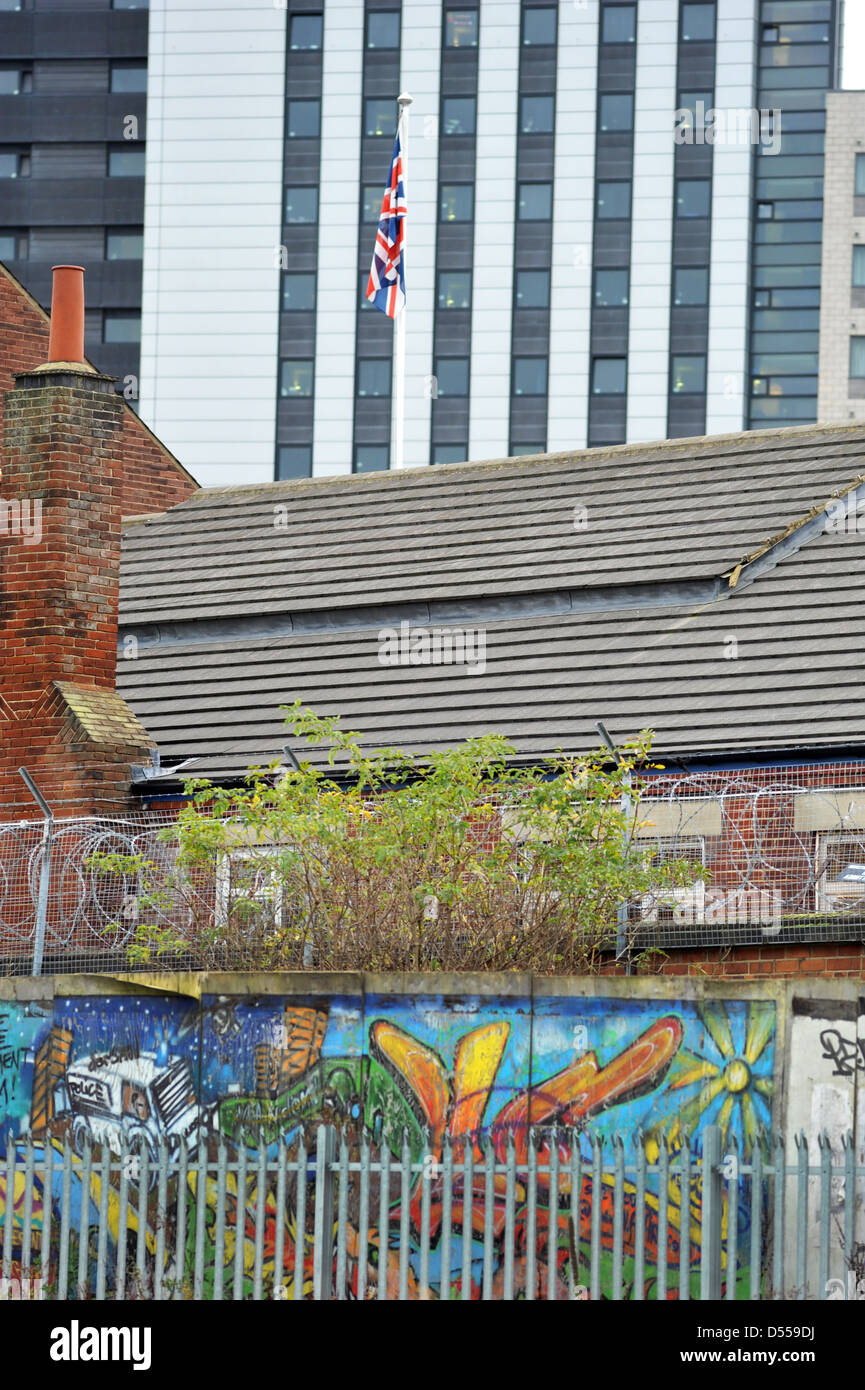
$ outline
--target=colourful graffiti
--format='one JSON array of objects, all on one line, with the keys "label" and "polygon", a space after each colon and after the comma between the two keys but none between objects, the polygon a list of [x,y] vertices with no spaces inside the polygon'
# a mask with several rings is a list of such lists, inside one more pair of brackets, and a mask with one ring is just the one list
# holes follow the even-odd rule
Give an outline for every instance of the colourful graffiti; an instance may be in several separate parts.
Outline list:
[{"label": "colourful graffiti", "polygon": [[[192,1279],[199,1178],[196,1157],[214,1159],[221,1144],[230,1153],[224,1235],[217,1255],[215,1178],[206,1177],[205,1289],[212,1288],[219,1258],[226,1286],[240,1265],[244,1292],[251,1290],[258,1224],[263,1278],[293,1297],[295,1280],[311,1291],[311,1207],[299,1223],[293,1188],[280,1216],[272,1172],[259,1192],[258,1157],[274,1158],[281,1144],[292,1154],[320,1121],[337,1124],[355,1155],[364,1136],[398,1156],[407,1141],[413,1162],[428,1158],[433,1176],[425,1195],[420,1174],[410,1195],[410,1296],[419,1297],[424,1195],[428,1205],[428,1278],[433,1297],[461,1297],[463,1270],[470,1270],[470,1297],[479,1297],[487,1201],[484,1155],[526,1166],[531,1149],[539,1164],[538,1203],[530,1218],[525,1180],[516,1177],[513,1241],[516,1294],[525,1294],[526,1268],[534,1267],[537,1293],[553,1278],[564,1292],[587,1276],[593,1209],[599,1202],[602,1279],[608,1279],[613,1247],[612,1172],[592,1170],[593,1136],[640,1135],[649,1154],[699,1152],[702,1128],[719,1124],[728,1143],[748,1152],[772,1118],[775,1004],[761,1001],[683,1002],[553,996],[539,999],[411,996],[210,996],[198,1001],[152,995],[56,998],[52,1009],[7,1003],[0,1019],[0,1135],[8,1153],[32,1145],[38,1178],[47,1148],[55,1154],[50,1193],[37,1186],[30,1219],[34,1227],[63,1200],[62,1149],[146,1153],[149,1162],[129,1172],[130,1220],[152,1261],[160,1245],[153,1205],[158,1147],[188,1154],[186,1203],[168,1193],[172,1221],[187,1220],[168,1235],[186,1254],[186,1268],[169,1271],[174,1281]],[[667,1194],[650,1184],[643,1198],[646,1261],[667,1269],[667,1297],[678,1297],[680,1273],[699,1261],[701,1194],[699,1181],[670,1177]],[[95,1226],[101,1207],[116,1244],[120,1219],[119,1163],[107,1178],[95,1160],[82,1180],[80,1164],[71,1183],[74,1232]],[[390,1217],[370,1232],[365,1286],[396,1282],[402,1226],[401,1195],[396,1185],[381,1208]],[[507,1178],[496,1172],[492,1186],[495,1298],[502,1288]],[[637,1203],[634,1184],[624,1182],[623,1251],[626,1287],[633,1293]],[[472,1174],[455,1169],[447,1242],[442,1241],[444,1156],[464,1162],[470,1155]],[[360,1244],[352,1193],[347,1254],[350,1289],[359,1290]],[[569,1132],[576,1131],[583,1161],[577,1190],[571,1191]],[[739,1284],[749,1247],[740,1203],[739,1266],[726,1274]],[[22,1198],[17,1171],[13,1200],[13,1242]],[[554,1154],[562,1167],[552,1196],[548,1168]],[[665,1194],[667,1222],[664,1241],[658,1211]],[[644,1297],[657,1297],[654,1274],[643,1288]]]}]

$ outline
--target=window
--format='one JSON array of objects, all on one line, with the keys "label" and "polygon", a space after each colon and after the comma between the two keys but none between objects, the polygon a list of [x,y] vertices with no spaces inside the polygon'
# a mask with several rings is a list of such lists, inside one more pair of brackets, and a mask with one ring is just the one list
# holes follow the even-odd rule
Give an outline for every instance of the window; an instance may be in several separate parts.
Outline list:
[{"label": "window", "polygon": [[291,225],[316,223],[317,215],[318,188],[314,186],[287,187],[286,192],[285,218],[286,223]]},{"label": "window", "polygon": [[289,446],[281,445],[278,449],[277,476],[279,480],[297,479],[311,476],[312,466],[312,450],[310,445],[293,445]]},{"label": "window", "polygon": [[546,452],[546,446],[545,442],[522,443],[514,443],[512,442],[509,449],[509,456],[516,457],[531,455],[539,455]]},{"label": "window", "polygon": [[467,457],[467,446],[463,444],[433,444],[433,464],[444,464],[464,462]]},{"label": "window", "polygon": [[378,97],[365,100],[364,134],[368,137],[393,137],[396,133],[397,123],[396,104],[389,98],[382,98]]},{"label": "window", "polygon": [[143,231],[136,228],[125,229],[121,228],[117,229],[107,228],[106,233],[105,258],[109,260],[141,260],[143,255]]},{"label": "window", "polygon": [[367,297],[367,291],[370,277],[369,270],[364,270],[361,274],[359,298],[361,311],[371,310],[373,312],[378,312],[372,303]]},{"label": "window", "polygon": [[620,5],[608,4],[603,7],[601,18],[601,44],[618,43],[634,43],[636,38],[636,4]]},{"label": "window", "polygon": [[757,219],[761,221],[770,220],[774,218],[774,204],[767,202],[759,202],[757,205]]},{"label": "window", "polygon": [[460,222],[471,222],[473,218],[473,203],[474,189],[472,184],[453,184],[442,186],[440,196],[440,220],[447,223]]},{"label": "window", "polygon": [[147,91],[147,69],[146,64],[140,63],[136,64],[112,63],[110,67],[110,92],[115,93],[142,93]]},{"label": "window", "polygon": [[6,230],[0,233],[0,261],[6,261],[16,259],[26,259],[28,255],[28,236],[26,232]]},{"label": "window", "polygon": [[255,849],[232,849],[230,853],[220,853],[217,860],[215,879],[215,923],[224,929],[232,920],[246,933],[266,932],[270,929],[282,927],[285,907],[285,878],[278,865],[279,845],[273,844]]},{"label": "window", "polygon": [[105,310],[103,325],[103,343],[139,343],[141,339],[141,313],[128,310]]},{"label": "window", "polygon": [[289,138],[318,138],[320,129],[320,102],[313,100],[289,100],[288,107],[287,133]]},{"label": "window", "polygon": [[625,269],[602,269],[595,271],[594,284],[594,304],[598,307],[620,307],[629,303],[629,272]]},{"label": "window", "polygon": [[476,48],[478,44],[478,11],[474,9],[464,9],[460,10],[446,10],[445,15],[445,31],[444,42],[446,48]]},{"label": "window", "polygon": [[528,8],[523,11],[522,44],[526,46],[533,46],[554,45],[556,41],[557,19],[557,11],[555,7],[547,8]]},{"label": "window", "polygon": [[[149,9],[149,0],[111,0],[111,8],[119,10]],[[13,3],[10,8],[20,8],[20,3]],[[0,8],[4,8],[1,3]]]},{"label": "window", "polygon": [[516,274],[516,304],[518,309],[531,308],[549,308],[550,296],[550,275],[549,271],[518,270]]},{"label": "window", "polygon": [[520,123],[519,128],[521,134],[552,133],[554,126],[554,98],[550,96],[521,96],[520,101]]},{"label": "window", "polygon": [[681,36],[683,41],[697,41],[710,42],[714,41],[715,23],[715,3],[685,3],[682,7],[682,17]]},{"label": "window", "polygon": [[705,306],[708,302],[708,268],[674,267],[673,304],[679,306]]},{"label": "window", "polygon": [[435,364],[436,394],[438,398],[447,397],[464,397],[468,396],[469,358],[453,357],[451,358],[437,358]]},{"label": "window", "polygon": [[700,394],[705,393],[706,359],[704,355],[674,355],[672,359],[672,367],[671,390],[673,394]]},{"label": "window", "polygon": [[852,282],[854,287],[865,287],[865,246],[853,246],[853,277]]},{"label": "window", "polygon": [[626,390],[626,380],[627,358],[595,358],[592,364],[592,395],[623,395]]},{"label": "window", "polygon": [[291,51],[319,51],[322,46],[322,36],[323,20],[321,14],[296,14],[291,17],[289,44]]},{"label": "window", "polygon": [[288,273],[283,275],[283,283],[282,306],[283,310],[290,312],[312,311],[315,307],[315,296],[316,278],[313,273]]},{"label": "window", "polygon": [[282,360],[280,371],[280,396],[287,398],[307,398],[312,396],[313,380],[313,361],[308,359]]},{"label": "window", "polygon": [[368,358],[358,360],[358,396],[362,398],[384,398],[390,396],[391,382],[391,360],[387,358]]},{"label": "window", "polygon": [[358,445],[355,449],[354,463],[353,468],[356,473],[387,470],[389,466],[389,445]]},{"label": "window", "polygon": [[615,131],[630,131],[633,127],[633,117],[634,101],[633,94],[605,93],[600,96],[599,111],[599,127],[602,132]]},{"label": "window", "polygon": [[372,186],[364,186],[362,192],[362,222],[367,223],[378,223],[381,217],[383,200],[383,188],[377,184]]},{"label": "window", "polygon": [[400,14],[397,10],[396,11],[370,12],[367,17],[366,48],[371,49],[397,50],[400,45]]},{"label": "window", "polygon": [[439,274],[438,281],[438,308],[447,310],[454,309],[469,309],[471,305],[471,273],[465,272],[446,271]]},{"label": "window", "polygon": [[849,377],[858,379],[865,378],[865,336],[852,336],[850,340],[850,350]]},{"label": "window", "polygon": [[476,108],[475,98],[445,97],[442,103],[442,133],[446,136],[471,135],[475,134]]},{"label": "window", "polygon": [[545,396],[547,389],[547,357],[515,357],[513,371],[513,394],[517,396]]},{"label": "window", "polygon": [[7,95],[15,96],[32,91],[32,70],[16,67],[9,67],[0,65],[0,96]]},{"label": "window", "polygon": [[631,185],[627,182],[598,182],[596,186],[597,192],[597,216],[599,220],[626,219],[630,217],[630,203]]},{"label": "window", "polygon": [[518,220],[525,221],[549,221],[552,216],[552,183],[520,183],[518,187]]},{"label": "window", "polygon": [[140,148],[128,148],[108,149],[108,177],[145,177],[145,149]]},{"label": "window", "polygon": [[857,153],[855,163],[855,178],[854,191],[856,196],[865,196],[865,154]]},{"label": "window", "polygon": [[0,178],[12,179],[23,176],[25,172],[25,166],[23,162],[27,158],[19,152],[13,151],[2,151],[0,155]]},{"label": "window", "polygon": [[765,44],[778,43],[829,43],[829,23],[785,23],[785,24],[764,25],[761,36],[761,42]]},{"label": "window", "polygon": [[[861,868],[865,863],[865,832],[849,833],[830,831],[816,834],[816,860],[815,864],[816,908],[817,912],[850,912],[854,903],[860,902],[865,894],[865,884],[861,876]],[[862,795],[853,791],[850,795],[850,805]]]},{"label": "window", "polygon": [[687,180],[678,182],[676,190],[676,216],[683,218],[703,218],[708,217],[710,208],[711,186],[711,180]]},{"label": "window", "polygon": [[689,92],[681,93],[678,100],[678,110],[680,114],[677,121],[678,128],[676,141],[688,143],[688,133],[705,128],[706,124],[706,114],[713,106],[713,96],[711,91],[697,93]]}]

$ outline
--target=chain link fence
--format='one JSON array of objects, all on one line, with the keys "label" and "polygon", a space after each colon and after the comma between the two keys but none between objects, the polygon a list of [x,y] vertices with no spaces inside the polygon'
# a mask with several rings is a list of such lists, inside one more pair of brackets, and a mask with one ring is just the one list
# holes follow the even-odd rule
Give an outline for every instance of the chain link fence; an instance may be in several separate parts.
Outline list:
[{"label": "chain link fence", "polygon": [[[731,946],[765,941],[865,941],[865,763],[830,764],[672,777],[664,772],[635,784],[630,851],[653,861],[686,860],[695,871],[692,884],[645,894],[627,905],[627,944],[631,950]],[[239,925],[219,948],[220,930],[233,920],[232,886],[233,860],[244,862],[242,893],[248,922],[257,915],[278,923],[287,910],[274,887],[273,845],[248,845],[215,856],[209,870],[187,878],[177,872],[177,811],[146,809],[124,816],[0,822],[0,974],[24,974],[202,966],[202,939],[210,941],[208,964],[230,969],[257,967],[255,930]],[[134,862],[147,864],[147,915],[156,927],[170,928],[172,950],[148,961],[139,949],[145,884]],[[321,968],[307,944],[291,964],[297,968]],[[108,874],[99,866],[107,855],[128,863]]]}]

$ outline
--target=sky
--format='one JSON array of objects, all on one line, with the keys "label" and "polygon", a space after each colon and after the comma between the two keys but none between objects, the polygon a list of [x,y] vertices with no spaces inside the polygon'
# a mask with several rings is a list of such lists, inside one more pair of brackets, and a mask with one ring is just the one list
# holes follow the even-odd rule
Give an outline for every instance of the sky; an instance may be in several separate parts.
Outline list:
[{"label": "sky", "polygon": [[844,22],[844,41],[842,87],[865,91],[865,0],[846,0]]}]

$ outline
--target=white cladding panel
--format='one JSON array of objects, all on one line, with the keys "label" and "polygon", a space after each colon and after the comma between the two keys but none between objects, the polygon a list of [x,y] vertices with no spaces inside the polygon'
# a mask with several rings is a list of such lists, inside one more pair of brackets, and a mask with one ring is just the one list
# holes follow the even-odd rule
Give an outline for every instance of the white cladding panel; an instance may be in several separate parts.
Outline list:
[{"label": "white cladding panel", "polygon": [[142,417],[203,485],[264,481],[273,477],[277,359],[286,14],[269,0],[220,1],[206,0],[150,0],[140,409]]}]

